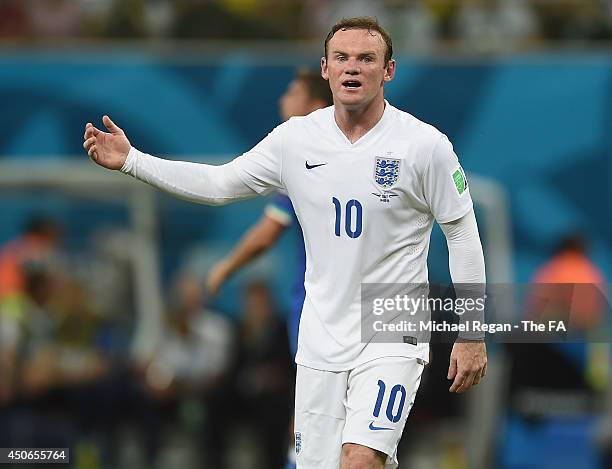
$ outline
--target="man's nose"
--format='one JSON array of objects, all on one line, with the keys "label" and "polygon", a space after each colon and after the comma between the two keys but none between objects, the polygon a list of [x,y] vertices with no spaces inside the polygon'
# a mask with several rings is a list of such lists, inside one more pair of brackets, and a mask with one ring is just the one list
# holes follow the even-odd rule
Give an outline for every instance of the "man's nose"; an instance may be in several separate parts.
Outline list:
[{"label": "man's nose", "polygon": [[349,59],[346,64],[345,74],[346,73],[350,75],[355,75],[360,73],[359,62],[355,59]]}]

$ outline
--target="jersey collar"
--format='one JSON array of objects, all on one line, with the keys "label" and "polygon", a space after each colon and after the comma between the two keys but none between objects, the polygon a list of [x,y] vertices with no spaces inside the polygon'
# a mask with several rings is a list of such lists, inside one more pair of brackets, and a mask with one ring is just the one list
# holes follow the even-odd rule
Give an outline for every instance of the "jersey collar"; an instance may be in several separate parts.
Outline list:
[{"label": "jersey collar", "polygon": [[344,145],[351,149],[356,149],[366,144],[380,135],[386,126],[386,123],[391,119],[392,113],[391,106],[385,98],[384,102],[385,106],[383,114],[378,122],[365,134],[355,142],[352,144],[339,127],[336,121],[332,106],[332,111],[331,116],[336,133],[338,134]]}]

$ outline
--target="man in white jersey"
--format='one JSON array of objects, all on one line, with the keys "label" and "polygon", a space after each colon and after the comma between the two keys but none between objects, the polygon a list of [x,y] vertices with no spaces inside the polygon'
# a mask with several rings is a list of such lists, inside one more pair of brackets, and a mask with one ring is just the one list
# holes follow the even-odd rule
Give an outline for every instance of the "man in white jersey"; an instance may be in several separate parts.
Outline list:
[{"label": "man in white jersey", "polygon": [[[288,192],[304,234],[307,257],[305,280],[306,293],[299,333],[297,364],[295,431],[298,469],[397,467],[396,448],[419,385],[424,362],[428,360],[428,343],[378,343],[361,341],[361,285],[367,283],[426,283],[429,237],[435,219],[447,237],[451,275],[454,283],[485,284],[484,261],[470,195],[461,167],[447,137],[434,128],[384,101],[384,84],[392,80],[395,72],[390,36],[373,18],[353,18],[340,21],[334,26],[325,40],[325,56],[321,59],[322,76],[329,81],[335,105],[280,124],[254,148],[229,163],[219,166],[163,160],[133,149],[123,131],[106,116],[102,119],[109,133],[86,124],[84,148],[98,165],[125,173],[189,201],[216,205],[249,197],[279,188]],[[481,380],[486,370],[486,350],[482,337],[471,336],[454,344],[449,367],[450,392],[463,392]]]}]

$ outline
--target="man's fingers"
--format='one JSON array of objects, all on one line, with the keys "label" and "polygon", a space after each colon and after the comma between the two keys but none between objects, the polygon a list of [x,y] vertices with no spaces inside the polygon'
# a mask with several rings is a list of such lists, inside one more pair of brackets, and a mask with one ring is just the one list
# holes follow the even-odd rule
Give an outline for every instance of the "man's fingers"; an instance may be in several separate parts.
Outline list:
[{"label": "man's fingers", "polygon": [[464,370],[460,370],[457,377],[461,379],[456,379],[451,387],[450,391],[460,393],[464,392],[469,389],[472,385],[474,380],[475,372],[471,372]]},{"label": "man's fingers", "polygon": [[88,150],[90,146],[95,144],[96,142],[96,137],[89,137],[91,138],[87,138],[83,144],[83,147],[87,150]]},{"label": "man's fingers", "polygon": [[473,385],[474,379],[476,375],[476,372],[471,372],[470,374],[469,372],[461,385],[458,389],[457,391],[458,393],[462,393],[468,390]]},{"label": "man's fingers", "polygon": [[447,374],[447,379],[452,379],[455,377],[457,370],[457,359],[451,356],[448,373]]},{"label": "man's fingers", "polygon": [[97,137],[100,133],[101,131],[95,127],[90,123],[87,123],[86,128],[85,126],[84,140],[85,140],[93,136]]},{"label": "man's fingers", "polygon": [[111,120],[109,116],[105,115],[103,117],[103,122],[106,127],[110,132],[114,134],[119,133],[123,133],[123,131]]},{"label": "man's fingers", "polygon": [[466,373],[466,378],[461,385],[457,391],[459,393],[465,392],[471,387],[480,383],[481,379],[483,378],[486,373],[486,362],[482,368],[477,368],[470,371]]},{"label": "man's fingers", "polygon": [[449,389],[450,392],[457,392],[457,391],[462,385],[466,379],[468,374],[464,372],[460,372],[456,374],[454,381]]},{"label": "man's fingers", "polygon": [[478,381],[479,382],[485,377],[486,373],[487,366],[486,362],[477,370],[475,378],[474,379],[476,385]]},{"label": "man's fingers", "polygon": [[88,149],[88,153],[89,157],[95,160],[97,159],[97,154],[95,153],[96,151],[96,147],[97,146],[93,145]]}]

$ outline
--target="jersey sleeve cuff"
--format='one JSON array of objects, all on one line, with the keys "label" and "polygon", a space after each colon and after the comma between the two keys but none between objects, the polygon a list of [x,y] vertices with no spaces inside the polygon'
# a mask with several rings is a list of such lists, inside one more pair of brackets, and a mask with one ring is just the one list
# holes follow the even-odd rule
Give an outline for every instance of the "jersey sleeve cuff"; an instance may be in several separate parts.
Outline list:
[{"label": "jersey sleeve cuff", "polygon": [[265,214],[277,222],[284,226],[290,226],[292,221],[290,215],[285,212],[281,209],[277,207],[272,204],[265,207]]},{"label": "jersey sleeve cuff", "polygon": [[141,152],[136,149],[136,148],[132,146],[129,151],[126,160],[120,170],[121,172],[126,174],[133,175],[133,171],[137,161],[138,157]]}]

